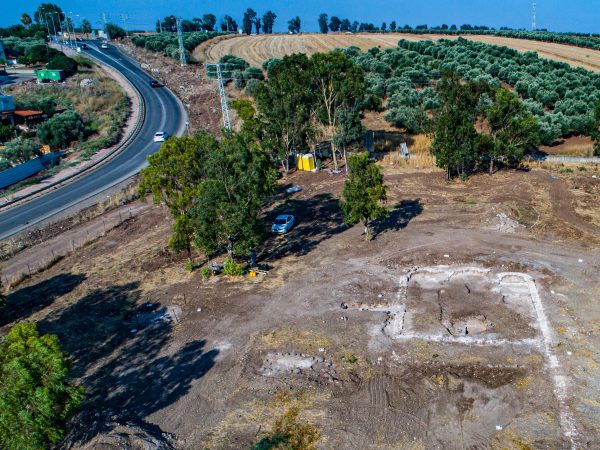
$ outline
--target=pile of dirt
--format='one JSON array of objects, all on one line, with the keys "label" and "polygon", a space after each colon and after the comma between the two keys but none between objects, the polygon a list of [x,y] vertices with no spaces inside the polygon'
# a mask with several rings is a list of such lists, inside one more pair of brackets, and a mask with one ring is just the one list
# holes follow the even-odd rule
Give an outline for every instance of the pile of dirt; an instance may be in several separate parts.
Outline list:
[{"label": "pile of dirt", "polygon": [[140,62],[142,68],[174,92],[182,101],[189,115],[190,132],[205,131],[218,134],[222,126],[222,120],[219,95],[216,82],[208,82],[204,66],[197,64],[190,64],[182,68],[179,62],[169,57],[137,47],[129,43],[118,44],[119,48],[133,58]]}]

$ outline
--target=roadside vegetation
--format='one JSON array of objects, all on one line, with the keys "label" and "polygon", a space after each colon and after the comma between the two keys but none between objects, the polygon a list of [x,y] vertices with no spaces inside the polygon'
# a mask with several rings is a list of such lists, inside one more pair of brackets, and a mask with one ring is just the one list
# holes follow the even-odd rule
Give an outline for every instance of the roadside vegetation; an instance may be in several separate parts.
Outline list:
[{"label": "roadside vegetation", "polygon": [[[12,165],[25,162],[22,156],[12,158],[10,154],[38,156],[41,144],[65,151],[71,155],[68,162],[72,162],[73,158],[87,159],[101,149],[115,144],[119,138],[121,128],[130,111],[128,98],[118,83],[94,69],[87,69],[71,77],[61,84],[29,84],[19,85],[5,89],[6,93],[14,96],[16,108],[39,110],[51,118],[37,127],[22,132],[18,139],[8,142],[5,160]],[[31,147],[33,142],[39,151],[33,153],[18,149]]]}]

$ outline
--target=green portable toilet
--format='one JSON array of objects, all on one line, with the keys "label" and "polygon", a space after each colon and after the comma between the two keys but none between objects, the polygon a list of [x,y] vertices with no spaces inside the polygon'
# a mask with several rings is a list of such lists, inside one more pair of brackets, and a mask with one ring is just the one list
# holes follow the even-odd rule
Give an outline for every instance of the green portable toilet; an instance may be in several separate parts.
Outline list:
[{"label": "green portable toilet", "polygon": [[38,69],[34,70],[36,76],[39,81],[43,81],[47,79],[47,75],[46,72],[48,72],[44,69]]},{"label": "green portable toilet", "polygon": [[52,81],[62,81],[64,78],[64,74],[63,70],[58,70],[48,69],[46,70],[48,79]]},{"label": "green portable toilet", "polygon": [[43,69],[36,69],[35,72],[37,79],[41,81],[60,81],[64,80],[64,74],[63,70]]}]

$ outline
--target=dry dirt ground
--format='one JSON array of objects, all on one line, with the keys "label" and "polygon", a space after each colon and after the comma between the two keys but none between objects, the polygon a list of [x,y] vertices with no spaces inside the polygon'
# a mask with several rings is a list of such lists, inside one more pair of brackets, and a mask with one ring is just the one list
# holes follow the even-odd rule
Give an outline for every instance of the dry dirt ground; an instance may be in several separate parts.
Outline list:
[{"label": "dry dirt ground", "polygon": [[[371,33],[362,34],[320,34],[237,36],[212,40],[203,43],[195,50],[194,55],[200,60],[216,61],[225,54],[232,54],[243,58],[254,66],[260,67],[263,61],[271,57],[281,57],[285,55],[300,52],[310,54],[327,51],[337,48],[356,46],[360,47],[363,51],[373,47],[390,48],[395,47],[400,39],[415,41],[424,40],[457,39],[457,36],[399,34],[387,33],[383,34]],[[600,51],[559,44],[491,36],[476,36],[464,35],[465,39],[513,48],[519,51],[536,51],[541,57],[566,62],[577,67],[583,67],[589,70],[600,71]]]},{"label": "dry dirt ground", "polygon": [[[268,433],[276,419],[291,405],[300,408],[302,421],[313,423],[321,432],[318,449],[594,448],[600,439],[600,317],[598,276],[600,269],[600,174],[597,169],[545,168],[474,176],[465,183],[445,181],[442,172],[385,165],[391,215],[374,226],[378,236],[368,243],[361,234],[362,226],[345,227],[337,199],[344,181],[342,174],[296,172],[284,178],[265,220],[285,211],[296,215],[299,223],[286,237],[271,237],[259,254],[260,261],[272,267],[265,276],[204,279],[184,269],[185,259],[166,250],[170,220],[162,207],[151,207],[142,218],[130,220],[12,290],[2,317],[3,332],[17,320],[35,320],[43,332],[58,333],[62,346],[74,357],[73,374],[87,389],[87,399],[65,448],[119,448],[153,442],[149,448],[212,449],[244,449]],[[304,190],[288,196],[284,189],[298,183]]]}]

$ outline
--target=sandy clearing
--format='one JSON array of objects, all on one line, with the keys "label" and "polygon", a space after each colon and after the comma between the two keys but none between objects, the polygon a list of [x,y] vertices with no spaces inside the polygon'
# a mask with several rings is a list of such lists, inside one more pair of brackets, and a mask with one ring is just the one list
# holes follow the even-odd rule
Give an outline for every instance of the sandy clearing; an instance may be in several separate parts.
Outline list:
[{"label": "sandy clearing", "polygon": [[[320,34],[237,36],[227,39],[216,40],[212,43],[205,43],[194,51],[197,58],[204,60],[215,61],[225,54],[232,54],[245,58],[252,66],[260,66],[263,61],[271,57],[278,57],[297,52],[303,52],[309,54],[341,47],[356,46],[364,50],[378,46],[382,48],[394,48],[400,39],[415,41],[424,40],[457,39],[459,36],[433,35],[387,34],[348,34]],[[521,51],[535,51],[542,57],[568,63],[573,66],[600,72],[600,51],[560,44],[492,36],[462,36],[467,39],[479,42],[506,46]]]}]

